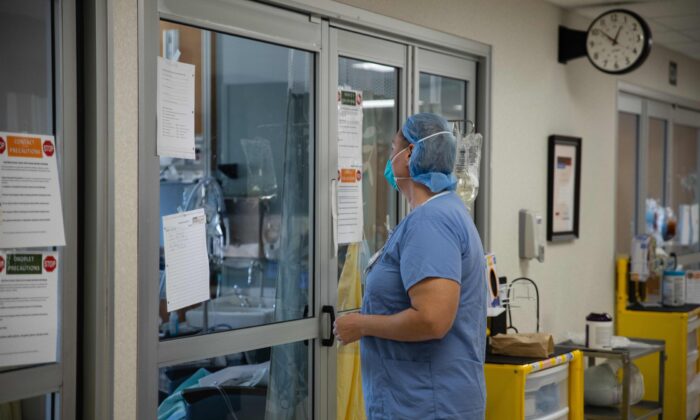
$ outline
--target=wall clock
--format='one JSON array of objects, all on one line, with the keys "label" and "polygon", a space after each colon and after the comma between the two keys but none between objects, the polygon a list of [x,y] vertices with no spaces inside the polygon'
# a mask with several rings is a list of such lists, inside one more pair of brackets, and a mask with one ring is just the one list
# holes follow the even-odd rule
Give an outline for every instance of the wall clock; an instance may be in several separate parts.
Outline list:
[{"label": "wall clock", "polygon": [[605,12],[593,20],[587,31],[578,31],[569,29],[562,26],[559,27],[559,63],[565,63],[572,59],[586,55],[591,63],[599,70],[609,74],[622,74],[630,72],[642,65],[650,53],[652,42],[652,36],[649,27],[642,17],[632,11],[621,9],[616,9]]}]

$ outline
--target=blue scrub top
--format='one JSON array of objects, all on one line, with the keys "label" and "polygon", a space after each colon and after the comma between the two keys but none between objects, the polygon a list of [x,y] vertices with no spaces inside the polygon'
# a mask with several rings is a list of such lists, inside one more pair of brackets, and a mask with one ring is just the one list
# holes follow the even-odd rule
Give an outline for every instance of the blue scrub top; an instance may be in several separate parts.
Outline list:
[{"label": "blue scrub top", "polygon": [[457,281],[461,287],[459,308],[452,328],[443,339],[420,342],[401,342],[371,337],[361,338],[362,381],[368,419],[484,419],[486,392],[483,369],[486,339],[486,290],[484,251],[477,231],[465,206],[453,191],[433,199],[416,208],[400,222],[388,239],[380,255],[367,274],[361,313],[381,315],[395,314],[410,307],[409,288],[427,278],[438,277]]}]

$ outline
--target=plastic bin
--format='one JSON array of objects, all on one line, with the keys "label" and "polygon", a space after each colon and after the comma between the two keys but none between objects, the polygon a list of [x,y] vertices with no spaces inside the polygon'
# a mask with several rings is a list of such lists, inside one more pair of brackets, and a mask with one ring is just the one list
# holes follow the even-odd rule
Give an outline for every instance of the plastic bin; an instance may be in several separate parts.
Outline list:
[{"label": "plastic bin", "polygon": [[699,354],[698,350],[694,350],[689,352],[687,358],[687,384],[690,385],[694,380],[697,373],[697,362]]},{"label": "plastic bin", "polygon": [[[546,419],[559,419],[563,412],[564,416],[568,415],[568,364],[564,364],[536,372],[527,376],[525,388],[525,416],[526,420]],[[554,418],[549,416],[554,414]]]}]

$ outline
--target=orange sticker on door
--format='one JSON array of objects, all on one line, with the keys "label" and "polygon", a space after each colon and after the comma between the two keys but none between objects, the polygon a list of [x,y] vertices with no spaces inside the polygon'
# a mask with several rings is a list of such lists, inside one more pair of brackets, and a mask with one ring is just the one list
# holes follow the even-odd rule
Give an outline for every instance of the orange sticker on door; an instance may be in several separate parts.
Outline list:
[{"label": "orange sticker on door", "polygon": [[361,173],[358,169],[343,168],[339,170],[340,174],[340,179],[341,183],[355,183],[361,180]]},{"label": "orange sticker on door", "polygon": [[7,136],[7,149],[9,158],[10,157],[36,158],[40,159],[43,157],[42,150],[42,145],[41,138],[37,137],[13,136]]}]

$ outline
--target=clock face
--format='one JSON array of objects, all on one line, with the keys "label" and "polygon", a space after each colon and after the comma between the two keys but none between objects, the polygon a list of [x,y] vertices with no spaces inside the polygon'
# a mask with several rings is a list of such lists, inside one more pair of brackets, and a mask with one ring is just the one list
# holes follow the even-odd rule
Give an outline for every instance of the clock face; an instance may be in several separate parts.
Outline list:
[{"label": "clock face", "polygon": [[635,13],[624,10],[613,10],[603,14],[594,20],[587,32],[586,47],[588,58],[595,67],[607,73],[618,74],[629,72],[641,65],[648,55],[651,47],[651,33],[645,21]]}]

